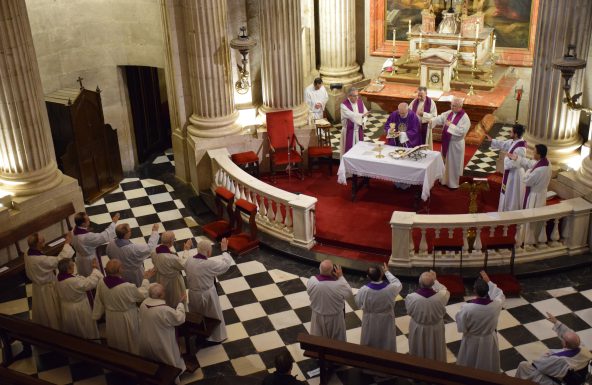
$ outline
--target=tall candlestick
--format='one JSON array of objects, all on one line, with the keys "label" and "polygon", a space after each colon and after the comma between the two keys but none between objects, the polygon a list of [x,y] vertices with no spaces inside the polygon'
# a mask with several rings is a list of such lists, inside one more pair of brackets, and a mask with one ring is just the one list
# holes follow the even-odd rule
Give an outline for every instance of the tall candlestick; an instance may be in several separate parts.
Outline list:
[{"label": "tall candlestick", "polygon": [[461,40],[461,36],[460,32],[458,36],[457,47],[457,53],[459,53],[460,49]]},{"label": "tall candlestick", "polygon": [[393,29],[393,48],[395,48],[396,44],[396,29],[397,28]]},{"label": "tall candlestick", "polygon": [[476,32],[475,39],[478,39],[479,37],[480,24],[478,22],[476,25]]},{"label": "tall candlestick", "polygon": [[492,53],[493,54],[495,54],[496,42],[496,35],[494,34],[493,38]]},{"label": "tall candlestick", "polygon": [[411,33],[411,21],[409,18],[408,23],[409,33]]},{"label": "tall candlestick", "polygon": [[419,46],[419,50],[423,49],[422,48],[422,32],[420,32]]},{"label": "tall candlestick", "polygon": [[477,67],[476,66],[477,56],[475,51],[473,54],[473,68]]}]

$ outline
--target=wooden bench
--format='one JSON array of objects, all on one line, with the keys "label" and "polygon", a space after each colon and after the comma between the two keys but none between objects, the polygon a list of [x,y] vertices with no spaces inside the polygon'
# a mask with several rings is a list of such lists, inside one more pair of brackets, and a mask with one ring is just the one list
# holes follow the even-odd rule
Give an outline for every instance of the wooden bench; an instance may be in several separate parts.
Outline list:
[{"label": "wooden bench", "polygon": [[8,367],[14,360],[9,342],[11,338],[17,340],[91,363],[103,368],[134,378],[137,383],[142,384],[165,385],[173,384],[181,369],[169,365],[148,360],[139,356],[98,344],[40,325],[14,317],[0,314],[0,340],[2,341],[3,365]]},{"label": "wooden bench", "polygon": [[[69,203],[56,208],[38,217],[19,226],[15,229],[5,231],[0,233],[0,249],[4,249],[9,247],[14,244],[17,251],[18,257],[3,265],[9,269],[0,274],[0,280],[14,276],[24,271],[24,253],[20,247],[19,242],[27,237],[34,232],[38,232],[60,222],[65,221],[69,232],[73,229],[69,217],[76,213],[73,203]],[[63,246],[63,242],[52,247],[46,246],[43,251],[47,255],[57,255],[61,250]],[[48,245],[61,237],[47,242]]]},{"label": "wooden bench", "polygon": [[5,385],[51,385],[53,384],[44,380],[33,377],[17,371],[11,370],[7,368],[0,366],[0,375],[1,383]]},{"label": "wooden bench", "polygon": [[452,385],[464,384],[469,385],[536,385],[532,381],[518,379],[499,373],[493,373],[413,356],[406,354],[397,353],[351,343],[300,333],[297,339],[306,356],[320,360],[321,385],[327,384],[330,378],[329,363],[351,366],[408,379],[423,381],[431,384]]},{"label": "wooden bench", "polygon": [[204,316],[200,314],[191,312],[186,312],[186,317],[185,322],[177,327],[178,335],[179,337],[183,337],[185,342],[185,353],[183,356],[188,372],[193,372],[200,366],[193,351],[191,341],[191,337],[196,336],[198,341],[204,340],[209,337],[210,337],[214,329],[222,322],[219,320]]}]

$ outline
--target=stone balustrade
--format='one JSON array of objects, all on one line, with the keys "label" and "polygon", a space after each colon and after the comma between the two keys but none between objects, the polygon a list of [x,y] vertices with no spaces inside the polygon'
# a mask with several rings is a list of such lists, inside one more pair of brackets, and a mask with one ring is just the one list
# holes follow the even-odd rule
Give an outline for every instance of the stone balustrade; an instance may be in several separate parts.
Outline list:
[{"label": "stone balustrade", "polygon": [[303,194],[293,194],[270,185],[248,174],[231,161],[229,153],[226,148],[207,150],[210,159],[213,178],[212,191],[218,186],[222,186],[234,193],[236,199],[244,199],[256,205],[258,209],[256,220],[258,229],[280,239],[285,240],[296,246],[309,249],[314,246],[315,222],[315,208],[317,199]]}]

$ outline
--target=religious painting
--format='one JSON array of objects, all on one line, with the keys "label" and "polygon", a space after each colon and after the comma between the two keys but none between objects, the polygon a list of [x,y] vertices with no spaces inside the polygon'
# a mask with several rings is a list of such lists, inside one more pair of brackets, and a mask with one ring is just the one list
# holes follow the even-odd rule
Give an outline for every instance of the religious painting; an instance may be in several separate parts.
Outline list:
[{"label": "religious painting", "polygon": [[528,48],[529,44],[529,32],[532,4],[532,0],[485,0],[483,5],[484,21],[486,25],[494,27],[498,45],[501,47],[524,48]]}]

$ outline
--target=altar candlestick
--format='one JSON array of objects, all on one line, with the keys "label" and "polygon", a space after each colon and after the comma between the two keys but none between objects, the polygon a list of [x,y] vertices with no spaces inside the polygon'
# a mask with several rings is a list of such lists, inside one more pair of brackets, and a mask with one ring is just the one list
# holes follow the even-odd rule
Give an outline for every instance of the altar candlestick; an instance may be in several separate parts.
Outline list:
[{"label": "altar candlestick", "polygon": [[396,29],[397,28],[393,29],[393,48],[395,48],[396,44]]},{"label": "altar candlestick", "polygon": [[477,67],[476,66],[477,56],[475,51],[473,54],[473,68]]},{"label": "altar candlestick", "polygon": [[493,54],[495,54],[496,42],[496,35],[494,34],[493,38],[492,53]]},{"label": "altar candlestick", "polygon": [[458,37],[457,46],[457,54],[460,50],[461,38],[461,34],[459,33]]},{"label": "altar candlestick", "polygon": [[411,33],[411,21],[409,18],[408,23],[409,33]]},{"label": "altar candlestick", "polygon": [[422,32],[420,32],[419,46],[419,50],[422,50]]},{"label": "altar candlestick", "polygon": [[475,39],[478,39],[479,37],[480,24],[478,23],[476,23],[476,32]]}]

